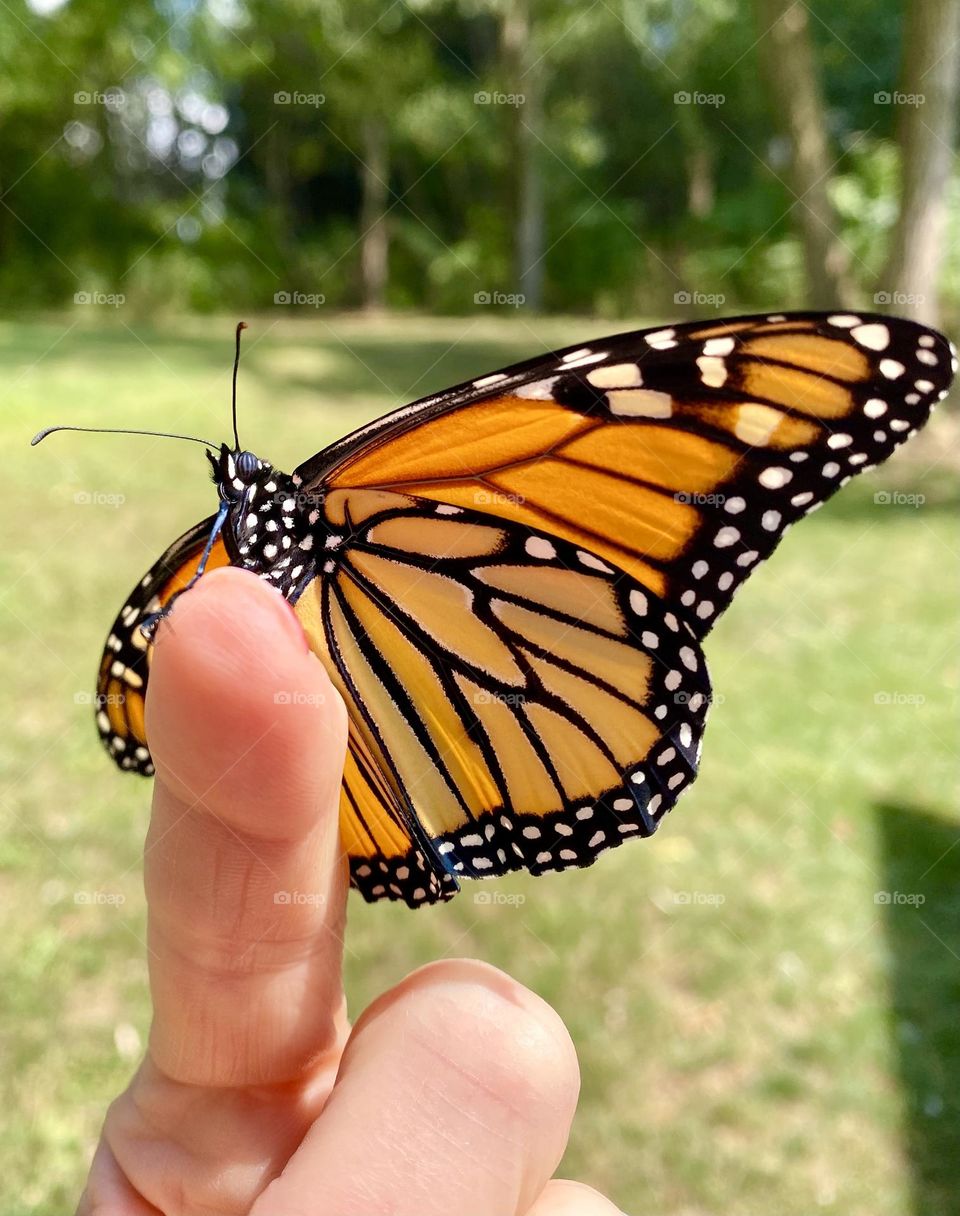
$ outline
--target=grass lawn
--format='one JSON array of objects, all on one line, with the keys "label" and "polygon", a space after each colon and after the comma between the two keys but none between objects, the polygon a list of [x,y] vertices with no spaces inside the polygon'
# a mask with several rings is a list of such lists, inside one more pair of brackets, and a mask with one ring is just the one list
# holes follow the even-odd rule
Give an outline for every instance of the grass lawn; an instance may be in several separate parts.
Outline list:
[{"label": "grass lawn", "polygon": [[[502,880],[498,888],[524,897],[523,903],[477,903],[471,885],[449,906],[421,911],[352,902],[347,944],[348,991],[354,1011],[414,966],[442,955],[475,955],[506,969],[553,1004],[568,1024],[582,1061],[583,1097],[563,1171],[604,1189],[625,1211],[670,1216],[949,1215],[960,1208],[955,1149],[960,1140],[960,827],[957,809],[957,482],[944,455],[955,442],[956,423],[942,414],[916,448],[859,481],[793,533],[706,642],[717,699],[707,733],[701,777],[653,841],[620,848],[580,874]],[[225,318],[144,323],[124,315],[90,320],[71,316],[0,325],[5,542],[0,553],[0,688],[6,704],[0,740],[0,1083],[0,1166],[7,1216],[72,1212],[107,1102],[127,1081],[149,1027],[140,856],[151,787],[113,771],[96,742],[89,700],[105,631],[129,588],[172,538],[211,510],[215,496],[201,449],[161,440],[60,436],[31,451],[28,437],[51,422],[170,428],[216,438],[227,435],[232,322]],[[383,409],[540,349],[602,332],[597,322],[516,319],[374,321],[319,315],[253,321],[241,373],[241,438],[285,469]],[[874,503],[882,490],[925,495],[922,506]],[[100,890],[114,903],[77,902]]]}]

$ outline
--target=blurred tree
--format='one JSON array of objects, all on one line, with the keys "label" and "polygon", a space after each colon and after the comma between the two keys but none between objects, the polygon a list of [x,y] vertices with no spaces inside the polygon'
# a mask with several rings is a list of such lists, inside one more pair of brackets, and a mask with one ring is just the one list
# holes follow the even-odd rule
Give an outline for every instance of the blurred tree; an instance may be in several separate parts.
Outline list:
[{"label": "blurred tree", "polygon": [[530,0],[505,0],[501,33],[505,98],[515,98],[506,111],[513,116],[512,140],[514,151],[514,253],[516,281],[527,308],[539,310],[543,304],[544,198],[542,164],[542,79],[544,71],[543,58],[532,43]]},{"label": "blurred tree", "polygon": [[956,113],[960,91],[960,0],[926,0],[905,6],[904,52],[900,81],[898,142],[901,166],[900,207],[882,287],[894,312],[906,313],[932,325],[939,324],[939,289],[947,224],[948,188],[955,157]]},{"label": "blurred tree", "polygon": [[790,142],[790,172],[793,201],[790,208],[801,233],[804,245],[808,301],[811,307],[828,308],[851,302],[853,293],[849,272],[849,253],[840,235],[840,218],[830,197],[829,188],[834,165],[827,138],[827,127],[813,42],[810,33],[810,16],[805,4],[796,0],[755,0],[760,28],[759,48],[774,101],[773,110]]},{"label": "blurred tree", "polygon": [[[950,239],[960,223],[960,196],[950,144],[957,75],[956,0],[925,0],[906,14],[902,90],[926,95],[922,108],[877,104],[875,91],[891,82],[900,60],[901,1],[754,0],[772,85],[758,90],[751,66],[758,35],[734,0],[415,0],[92,0],[9,0],[0,21],[0,293],[10,306],[61,303],[90,290],[120,291],[141,308],[258,308],[299,291],[334,305],[465,311],[497,293],[522,293],[532,307],[618,315],[691,309],[785,307],[807,296],[827,305],[877,290],[934,298],[929,277],[942,262],[944,307],[960,310],[960,241]],[[903,152],[903,208],[897,209],[896,138]]]}]

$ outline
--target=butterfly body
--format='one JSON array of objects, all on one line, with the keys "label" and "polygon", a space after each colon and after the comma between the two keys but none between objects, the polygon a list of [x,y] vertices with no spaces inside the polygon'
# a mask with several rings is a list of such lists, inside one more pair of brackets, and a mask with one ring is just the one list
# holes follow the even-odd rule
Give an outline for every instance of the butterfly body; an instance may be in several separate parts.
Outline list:
[{"label": "butterfly body", "polygon": [[104,742],[121,768],[153,772],[143,725],[143,701],[152,649],[142,622],[169,609],[200,568],[230,563],[253,571],[285,595],[348,708],[351,734],[341,801],[341,832],[354,884],[368,899],[399,898],[414,906],[455,894],[461,878],[580,867],[627,838],[650,835],[696,775],[711,687],[700,642],[755,566],[768,557],[787,529],[858,472],[884,459],[924,422],[955,371],[955,354],[943,337],[912,323],[843,314],[738,318],[627,334],[531,360],[402,408],[323,450],[288,475],[239,447],[210,456],[222,509],[177,541],[135,589],[110,633],[98,683],[98,722]]}]

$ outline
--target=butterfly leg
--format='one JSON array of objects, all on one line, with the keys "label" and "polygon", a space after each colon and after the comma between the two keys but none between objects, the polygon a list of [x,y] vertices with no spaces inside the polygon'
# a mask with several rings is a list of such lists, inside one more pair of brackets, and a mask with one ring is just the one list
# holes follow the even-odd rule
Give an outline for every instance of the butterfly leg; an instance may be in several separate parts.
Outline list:
[{"label": "butterfly leg", "polygon": [[181,590],[177,592],[161,610],[145,618],[140,626],[141,633],[148,641],[152,641],[160,621],[169,615],[176,600],[186,591],[193,587],[205,571],[206,565],[214,544],[222,529],[232,504],[225,500],[220,505],[209,536],[194,575]]}]

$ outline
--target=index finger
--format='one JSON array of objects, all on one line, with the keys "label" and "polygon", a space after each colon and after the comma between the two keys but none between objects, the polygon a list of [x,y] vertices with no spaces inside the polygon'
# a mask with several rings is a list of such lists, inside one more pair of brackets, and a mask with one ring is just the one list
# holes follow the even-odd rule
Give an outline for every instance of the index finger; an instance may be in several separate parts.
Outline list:
[{"label": "index finger", "polygon": [[299,1078],[325,1054],[338,1052],[345,1028],[341,969],[347,874],[338,839],[338,800],[346,736],[346,712],[321,665],[309,651],[294,615],[277,593],[252,574],[229,568],[207,573],[160,626],[150,681],[146,719],[158,777],[145,855],[151,982],[155,1013],[150,1042],[152,1060],[169,1078],[209,1086],[267,1084]]}]

